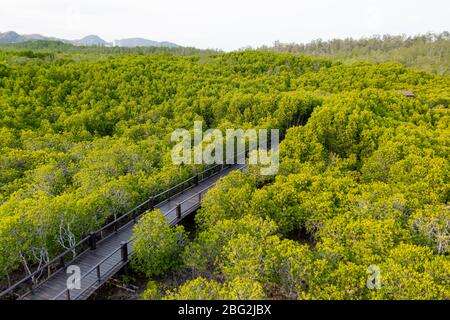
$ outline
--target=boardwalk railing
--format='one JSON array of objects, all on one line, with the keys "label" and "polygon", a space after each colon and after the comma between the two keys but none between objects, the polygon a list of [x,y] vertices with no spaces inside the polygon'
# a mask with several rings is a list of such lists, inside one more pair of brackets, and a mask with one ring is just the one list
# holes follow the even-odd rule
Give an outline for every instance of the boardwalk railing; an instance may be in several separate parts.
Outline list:
[{"label": "boardwalk railing", "polygon": [[[74,300],[85,297],[90,293],[92,288],[100,286],[108,277],[127,264],[133,255],[132,244],[135,239],[131,239],[128,241],[122,243],[120,247],[119,247],[94,266],[82,276],[80,282],[83,283],[85,279],[95,273],[96,278],[97,279],[82,289],[82,291],[77,294],[75,289],[65,288],[51,300],[61,300],[59,299]],[[169,224],[173,225],[177,223],[185,217],[200,207],[203,196],[216,184],[212,184],[180,202],[172,209],[166,212],[164,215],[168,220]],[[105,270],[101,267],[119,253],[119,250],[121,251],[121,259]],[[134,221],[131,221],[122,228],[128,227]],[[238,169],[243,170],[244,166]],[[186,204],[186,207],[181,207]],[[174,218],[169,218],[174,215]]]},{"label": "boardwalk railing", "polygon": [[[58,294],[51,300],[75,300],[87,295],[89,295],[89,291],[93,289],[94,287],[99,286],[112,275],[115,271],[120,270],[123,266],[127,264],[131,258],[132,254],[131,246],[134,240],[130,239],[129,241],[123,243],[115,250],[88,271],[82,275],[80,279],[80,283],[84,283],[86,279],[90,276],[95,275],[96,280],[89,285],[84,288],[80,289],[75,289],[67,288],[63,290]],[[120,250],[121,258],[112,266],[105,270],[102,266],[114,256],[118,254]],[[73,291],[81,291],[74,294]]]},{"label": "boardwalk railing", "polygon": [[[123,242],[121,245],[88,271],[82,275],[80,282],[83,283],[85,279],[93,274],[96,276],[96,281],[81,289],[82,291],[76,294],[72,293],[77,290],[67,288],[63,290],[51,300],[58,300],[62,299],[71,300],[82,298],[89,294],[91,289],[100,285],[112,275],[116,271],[120,269],[128,263],[133,255],[132,244],[134,242],[134,238],[126,242]],[[200,207],[203,196],[216,184],[212,184],[180,202],[175,207],[164,214],[164,215],[168,220],[169,224],[173,225],[177,223],[185,217]],[[105,270],[101,267],[113,257],[118,254],[121,250],[121,257],[119,261],[115,262],[113,266]],[[128,227],[132,220],[122,227]],[[238,169],[242,170],[246,167],[243,166]],[[184,204],[188,207],[181,208]],[[174,215],[173,219],[169,218]]]},{"label": "boardwalk railing", "polygon": [[[66,250],[51,260],[29,275],[17,282],[0,293],[0,299],[14,299],[18,298],[31,291],[32,293],[34,289],[70,264],[77,258],[89,250],[95,250],[96,246],[106,239],[131,223],[136,223],[139,217],[148,210],[153,210],[157,205],[161,205],[169,201],[182,193],[226,169],[231,166],[226,160],[224,164],[217,164],[156,195],[151,197],[128,212],[107,224],[100,229],[91,233],[82,239],[72,247]],[[234,156],[236,158],[247,155],[250,150],[248,149]],[[188,198],[171,211],[180,210],[182,203],[187,203]],[[197,203],[191,207],[200,206],[201,197]],[[202,197],[203,193],[201,192],[195,196]],[[177,217],[181,214],[177,213]]]}]

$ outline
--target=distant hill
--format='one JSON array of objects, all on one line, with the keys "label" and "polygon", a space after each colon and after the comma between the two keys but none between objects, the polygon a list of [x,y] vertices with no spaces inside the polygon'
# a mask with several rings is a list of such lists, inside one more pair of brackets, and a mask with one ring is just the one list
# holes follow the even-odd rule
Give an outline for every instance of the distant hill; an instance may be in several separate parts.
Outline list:
[{"label": "distant hill", "polygon": [[71,41],[71,43],[75,45],[90,46],[111,46],[112,44],[104,40],[98,36],[96,35],[88,35],[88,36],[81,38],[83,39],[75,40]]},{"label": "distant hill", "polygon": [[8,31],[10,32],[0,33],[0,43],[15,43],[24,41],[26,40],[22,40],[22,36],[13,31]]},{"label": "distant hill", "polygon": [[179,45],[165,41],[161,42],[140,38],[131,38],[116,40],[112,42],[108,42],[96,35],[89,35],[77,40],[71,40],[48,37],[38,34],[21,35],[13,31],[7,31],[9,32],[0,33],[0,44],[9,44],[40,40],[60,41],[66,43],[78,46],[92,46],[109,47],[113,46],[128,47],[158,47],[175,48],[180,47]]},{"label": "distant hill", "polygon": [[9,31],[4,33],[0,33],[0,43],[4,44],[13,43],[17,43],[29,41],[45,40],[56,41],[62,41],[68,43],[71,41],[56,38],[52,37],[46,37],[39,34],[35,34],[21,35],[13,31]]},{"label": "distant hill", "polygon": [[155,46],[160,47],[167,47],[172,48],[179,47],[178,45],[173,43],[167,42],[159,42],[142,38],[126,38],[128,39],[123,39],[114,41],[114,45],[116,46],[123,47],[151,47]]}]

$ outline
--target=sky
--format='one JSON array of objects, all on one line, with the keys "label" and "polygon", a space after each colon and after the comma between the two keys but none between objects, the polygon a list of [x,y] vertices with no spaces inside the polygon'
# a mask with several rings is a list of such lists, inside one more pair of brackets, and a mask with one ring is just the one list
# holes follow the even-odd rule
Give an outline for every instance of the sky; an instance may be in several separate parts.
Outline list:
[{"label": "sky", "polygon": [[67,39],[78,39],[91,34],[95,34],[108,41],[132,37],[140,37],[158,41],[169,41],[185,46],[228,50],[234,50],[248,46],[272,45],[275,41],[300,43],[318,39],[328,40],[334,38],[365,37],[377,34],[404,34],[413,35],[430,31],[439,32],[450,29],[450,0],[444,0],[307,0],[115,0],[0,0],[0,32],[15,31],[21,34],[38,33],[44,35]]}]

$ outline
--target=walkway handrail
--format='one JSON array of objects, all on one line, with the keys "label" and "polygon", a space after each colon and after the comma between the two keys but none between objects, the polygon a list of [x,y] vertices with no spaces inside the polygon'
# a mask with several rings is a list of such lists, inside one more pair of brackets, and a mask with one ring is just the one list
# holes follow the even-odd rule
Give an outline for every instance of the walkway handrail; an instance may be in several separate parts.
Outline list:
[{"label": "walkway handrail", "polygon": [[[100,268],[102,264],[108,260],[113,256],[119,251],[123,250],[123,246],[120,246],[112,252],[81,276],[80,283],[88,276],[95,271],[97,272],[97,280],[99,284],[102,280],[101,270]],[[135,239],[131,239],[126,242],[122,245],[127,246],[126,261],[123,259],[126,257],[122,257],[117,264],[112,267],[112,270],[121,263],[125,263],[129,261],[129,258],[133,255],[131,251],[127,248]],[[75,289],[66,288],[60,292],[57,296],[54,297],[50,300],[56,300],[62,296],[62,295],[66,294],[69,301],[73,298],[70,295],[70,291]],[[95,282],[90,285],[81,291],[75,298],[75,299],[81,296],[88,290],[94,286],[97,283]]]},{"label": "walkway handrail", "polygon": [[[108,223],[101,228],[93,232],[89,235],[83,238],[73,246],[57,256],[27,276],[23,278],[0,293],[0,299],[9,294],[20,296],[20,294],[15,294],[15,290],[27,283],[31,291],[42,283],[42,281],[35,285],[33,281],[35,276],[47,272],[47,276],[44,280],[48,279],[56,273],[72,262],[75,258],[84,253],[90,248],[95,247],[96,242],[108,238],[103,236],[103,232],[107,231],[109,228],[113,227],[116,233],[120,227],[121,222],[135,214],[134,218],[127,221],[135,220],[148,210],[153,210],[155,205],[168,200],[174,196],[185,191],[194,186],[199,182],[214,175],[209,173],[219,168],[216,174],[223,171],[229,166],[228,162],[229,158],[227,158],[224,164],[218,164],[208,168],[199,173],[156,195],[151,197],[126,213]],[[195,183],[183,188],[173,195],[169,193],[185,185],[186,182],[193,182]],[[243,152],[232,156],[238,158],[243,154],[247,154],[254,149],[246,148]],[[74,257],[68,261],[64,259],[67,254],[74,254]],[[57,268],[52,270],[53,265]],[[169,197],[164,199],[164,195]],[[162,197],[163,199],[158,202]]]},{"label": "walkway handrail", "polygon": [[[103,278],[101,274],[101,265],[108,260],[113,256],[120,250],[122,250],[123,245],[129,246],[136,239],[132,238],[113,251],[85,273],[83,275],[80,279],[80,282],[95,271],[97,272],[97,282],[92,283],[81,291],[76,297],[72,297],[70,294],[71,289],[67,288],[63,290],[58,294],[51,300],[57,300],[65,294],[68,300],[80,297],[90,289],[96,284],[101,282]],[[164,214],[165,218],[166,217],[175,210],[177,210],[177,207],[185,203],[194,198],[198,198],[198,203],[195,203],[194,206],[199,205],[201,201],[202,195],[210,189],[216,185],[212,184],[207,187],[202,189],[186,199],[177,204],[177,206]],[[123,258],[109,270],[112,270],[120,264],[124,264],[127,263],[133,254],[132,250],[127,250],[127,257],[126,262]],[[239,168],[242,169],[243,167]]]},{"label": "walkway handrail", "polygon": [[[57,300],[65,294],[68,299],[69,300],[80,297],[97,283],[100,283],[102,279],[101,274],[101,269],[99,269],[103,263],[110,259],[113,256],[120,250],[123,248],[119,247],[116,249],[90,269],[81,276],[80,282],[95,271],[97,271],[97,281],[82,290],[76,297],[72,297],[70,294],[71,289],[67,288],[63,290],[54,297],[53,296],[52,300]],[[212,188],[216,184],[213,184],[199,191],[188,198],[184,200],[176,205],[178,206],[194,198],[198,198],[199,200],[198,204],[200,204],[200,195],[203,195],[207,191]],[[114,269],[119,263],[125,263],[128,261],[128,257],[131,257],[133,254],[130,249],[127,253],[127,261],[122,260],[110,269]],[[176,207],[169,211],[164,214],[165,218],[176,209]],[[133,238],[123,244],[129,246],[135,239]]]},{"label": "walkway handrail", "polygon": [[88,236],[79,241],[79,242],[72,247],[66,250],[62,253],[57,256],[53,259],[42,266],[38,269],[31,273],[31,274],[20,280],[2,292],[0,293],[0,297],[2,297],[13,291],[15,289],[19,287],[19,286],[32,280],[33,277],[46,270],[53,265],[57,263],[64,264],[64,257],[69,254],[73,254],[74,250],[86,243],[89,239],[89,236]]},{"label": "walkway handrail", "polygon": [[[178,203],[177,204],[176,206],[165,213],[165,217],[169,216],[169,215],[175,211],[176,213],[177,211],[177,216],[175,219],[170,221],[177,221],[177,219],[181,219],[184,217],[182,216],[181,215],[181,206],[195,198],[196,200],[197,201],[186,210],[189,210],[198,205],[199,206],[203,198],[203,195],[209,190],[215,186],[215,182],[207,187],[197,192],[189,197]],[[239,170],[243,170],[246,166],[245,165],[241,167],[240,166]]]}]

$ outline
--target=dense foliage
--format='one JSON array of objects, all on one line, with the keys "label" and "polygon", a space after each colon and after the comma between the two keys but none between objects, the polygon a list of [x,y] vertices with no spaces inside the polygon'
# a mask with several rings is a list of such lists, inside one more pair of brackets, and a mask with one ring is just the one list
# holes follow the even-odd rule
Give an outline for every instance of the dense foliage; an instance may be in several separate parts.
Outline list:
[{"label": "dense foliage", "polygon": [[[180,57],[165,55],[115,55],[111,58],[94,61],[79,61],[75,59],[57,58],[51,53],[28,51],[0,51],[0,188],[0,271],[2,280],[19,267],[28,272],[74,244],[84,235],[125,212],[146,199],[189,177],[202,168],[174,165],[170,157],[172,145],[170,138],[173,130],[183,127],[192,130],[194,120],[204,120],[204,127],[254,126],[285,127],[307,117],[310,109],[304,110],[287,102],[303,101],[303,95],[290,91],[289,80],[292,74],[300,75],[333,65],[330,61],[276,54],[262,54],[254,52],[204,57]],[[274,115],[279,103],[283,107]]]},{"label": "dense foliage", "polygon": [[[394,63],[377,64],[361,63],[346,65],[322,59],[267,52],[250,51],[204,56],[114,54],[99,60],[79,59],[79,55],[0,50],[0,268],[0,277],[6,281],[12,272],[29,271],[72,245],[84,235],[125,212],[147,198],[190,176],[200,168],[192,165],[174,166],[170,157],[172,131],[177,128],[192,129],[194,120],[204,120],[204,128],[262,127],[282,129],[281,162],[277,177],[261,177],[253,167],[246,173],[234,173],[220,181],[206,196],[203,207],[197,216],[198,234],[189,242],[181,228],[170,229],[157,212],[147,214],[136,227],[134,268],[152,277],[170,273],[183,275],[185,281],[167,292],[160,290],[158,282],[149,282],[145,298],[295,298],[308,299],[449,298],[450,279],[449,256],[449,95],[450,81],[448,77],[410,69]],[[382,290],[369,290],[366,286],[367,268],[375,264],[381,269]],[[409,90],[415,94],[412,98],[405,97],[399,90]]]},{"label": "dense foliage", "polygon": [[136,253],[133,257],[132,264],[135,269],[144,272],[149,276],[158,275],[162,274],[173,268],[177,267],[180,263],[180,253],[184,247],[186,240],[183,227],[178,226],[172,228],[168,225],[163,215],[157,210],[147,213],[134,227],[134,234],[135,238],[133,246]]},{"label": "dense foliage", "polygon": [[[338,64],[291,78],[291,87],[304,98],[297,97],[295,105],[300,106],[314,98],[319,100],[305,125],[291,127],[281,145],[280,173],[273,179],[258,176],[259,171],[250,169],[247,173],[235,172],[223,178],[206,196],[196,219],[199,231],[183,252],[183,272],[190,274],[189,278],[173,289],[153,283],[152,289],[165,299],[213,299],[230,298],[229,286],[239,284],[240,298],[329,299],[450,299],[450,249],[449,118],[448,107],[449,78],[411,70],[392,63],[378,65],[360,64],[347,65]],[[379,289],[367,285],[374,272],[378,272]],[[414,97],[405,97],[404,88],[413,92]],[[281,99],[276,112],[282,111]],[[242,279],[250,280],[248,285]]]}]

